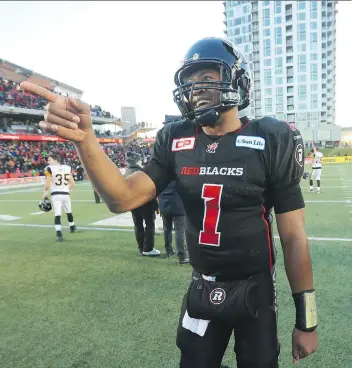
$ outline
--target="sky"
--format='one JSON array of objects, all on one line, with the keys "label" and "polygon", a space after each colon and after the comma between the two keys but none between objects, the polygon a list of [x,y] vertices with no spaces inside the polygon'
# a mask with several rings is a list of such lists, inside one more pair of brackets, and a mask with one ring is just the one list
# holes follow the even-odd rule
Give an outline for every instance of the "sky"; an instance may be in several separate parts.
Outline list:
[{"label": "sky", "polygon": [[[173,80],[174,74],[188,48],[197,40],[207,36],[224,37],[224,18],[222,1],[162,1],[70,2],[29,1],[23,2],[0,2],[0,57],[14,63],[77,88],[84,91],[83,99],[91,104],[97,104],[119,117],[121,106],[136,106],[137,121],[145,121],[159,127],[166,114],[180,114],[173,100],[172,91],[175,87]],[[337,24],[337,102],[336,123],[343,126],[352,126],[352,118],[348,108],[351,98],[352,73],[351,68],[352,43],[350,39],[352,12],[352,2],[340,1],[338,5]]]}]

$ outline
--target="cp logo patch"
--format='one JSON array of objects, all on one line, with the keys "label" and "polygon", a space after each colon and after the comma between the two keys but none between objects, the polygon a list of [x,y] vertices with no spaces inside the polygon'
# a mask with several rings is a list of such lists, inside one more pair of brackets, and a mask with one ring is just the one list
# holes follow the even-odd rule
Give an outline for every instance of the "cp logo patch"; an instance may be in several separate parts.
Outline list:
[{"label": "cp logo patch", "polygon": [[223,289],[219,288],[215,288],[210,294],[210,299],[211,303],[212,303],[217,305],[222,304],[226,297],[226,293]]},{"label": "cp logo patch", "polygon": [[183,150],[193,150],[195,143],[195,137],[184,137],[186,138],[175,139],[173,140],[172,145],[172,152],[182,151]]}]

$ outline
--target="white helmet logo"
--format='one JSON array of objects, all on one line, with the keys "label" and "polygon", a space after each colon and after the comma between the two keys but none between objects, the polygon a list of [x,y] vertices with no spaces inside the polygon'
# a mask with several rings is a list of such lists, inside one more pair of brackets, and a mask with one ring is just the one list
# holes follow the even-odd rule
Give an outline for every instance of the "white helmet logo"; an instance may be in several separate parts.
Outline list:
[{"label": "white helmet logo", "polygon": [[198,60],[200,56],[198,53],[195,53],[192,58],[194,60]]}]

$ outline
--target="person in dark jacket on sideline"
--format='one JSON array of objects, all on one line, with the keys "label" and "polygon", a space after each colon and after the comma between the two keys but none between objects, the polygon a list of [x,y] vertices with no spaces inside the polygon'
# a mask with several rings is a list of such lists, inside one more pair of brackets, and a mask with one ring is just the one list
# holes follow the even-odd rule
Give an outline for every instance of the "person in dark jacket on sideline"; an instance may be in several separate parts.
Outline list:
[{"label": "person in dark jacket on sideline", "polygon": [[182,200],[176,190],[176,184],[173,180],[161,194],[158,197],[160,212],[163,220],[164,236],[166,254],[169,257],[175,254],[175,253],[172,247],[172,224],[174,224],[175,236],[176,253],[179,259],[179,264],[185,264],[190,262],[185,247],[185,212]]},{"label": "person in dark jacket on sideline", "polygon": [[94,190],[95,203],[101,203],[101,199],[98,193]]},{"label": "person in dark jacket on sideline", "polygon": [[[131,211],[134,224],[135,234],[139,251],[144,256],[160,256],[160,251],[154,248],[155,224],[155,213],[158,209],[158,203],[156,199],[153,200],[142,206]],[[124,176],[126,177],[137,171],[142,171],[141,155],[131,151],[126,153],[127,168]],[[145,223],[145,229],[144,226],[144,221]]]}]

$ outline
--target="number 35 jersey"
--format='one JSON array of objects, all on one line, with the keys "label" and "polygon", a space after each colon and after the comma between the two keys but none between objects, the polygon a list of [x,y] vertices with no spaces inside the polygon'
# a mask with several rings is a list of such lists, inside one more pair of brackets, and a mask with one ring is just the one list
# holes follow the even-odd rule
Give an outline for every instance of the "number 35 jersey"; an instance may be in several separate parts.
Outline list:
[{"label": "number 35 jersey", "polygon": [[51,194],[69,194],[69,185],[68,187],[71,171],[71,167],[67,165],[49,165],[44,169],[44,173],[46,177],[51,177],[51,189],[50,187]]},{"label": "number 35 jersey", "polygon": [[265,117],[261,119],[249,121],[248,118],[242,118],[242,129],[217,137],[207,136],[199,126],[192,122],[186,121],[168,124],[158,132],[151,163],[143,169],[154,181],[158,194],[165,188],[169,181],[175,179],[178,191],[184,203],[187,220],[186,234],[191,264],[197,271],[207,275],[227,277],[245,277],[272,267],[275,261],[275,252],[271,227],[273,209],[279,214],[303,208],[304,202],[299,183],[304,170],[304,157],[302,137],[297,129],[292,125],[272,118]]}]

